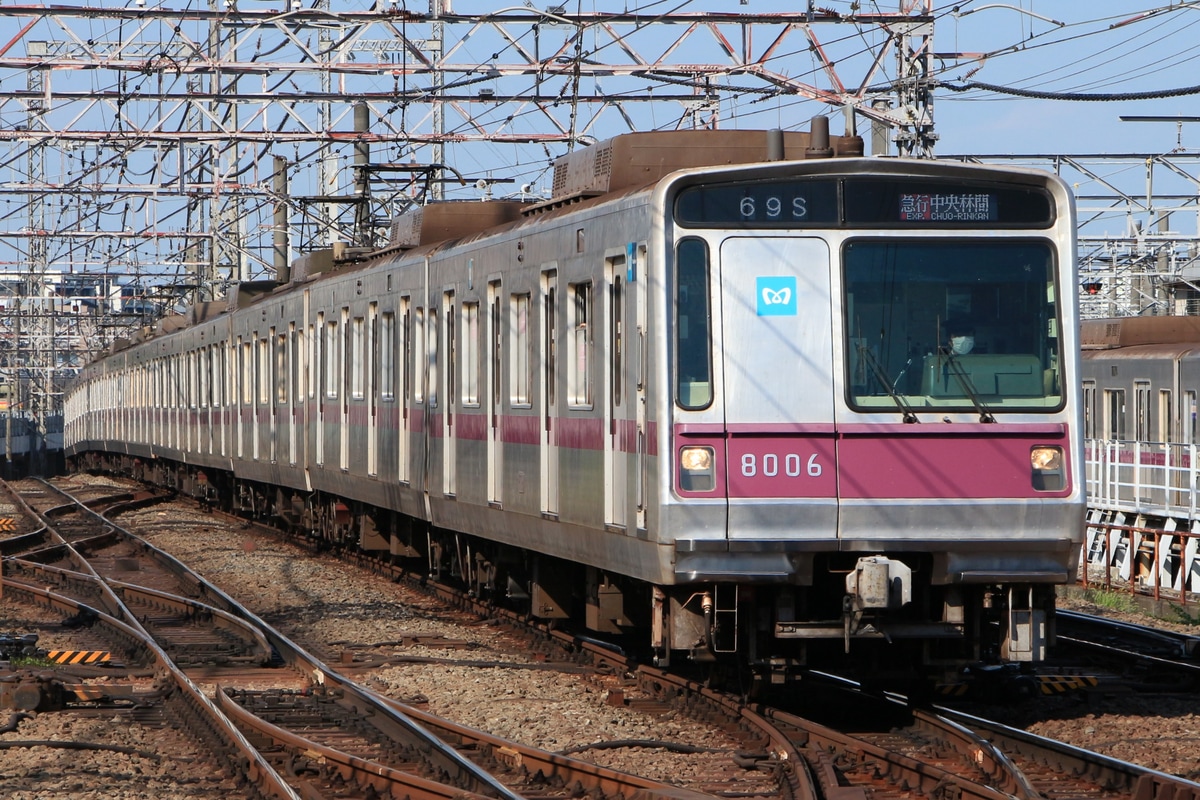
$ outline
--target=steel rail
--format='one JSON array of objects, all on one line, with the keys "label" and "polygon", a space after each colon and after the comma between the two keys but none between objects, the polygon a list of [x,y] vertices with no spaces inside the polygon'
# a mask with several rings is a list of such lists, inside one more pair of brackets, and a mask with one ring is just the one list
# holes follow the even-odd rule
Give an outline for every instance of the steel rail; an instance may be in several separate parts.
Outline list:
[{"label": "steel rail", "polygon": [[[265,759],[245,738],[232,723],[175,663],[109,585],[72,546],[58,535],[48,515],[31,508],[6,482],[0,481],[0,485],[27,514],[41,521],[51,535],[60,539],[61,546],[72,554],[72,560],[84,567],[83,574],[91,578],[99,589],[105,606],[119,613],[109,615],[134,632],[144,648],[152,655],[157,671],[169,679],[182,694],[189,706],[207,726],[233,759],[262,796],[290,800],[301,800]],[[79,508],[98,517],[107,525],[113,525],[82,504],[72,499]],[[68,495],[47,483],[46,486],[64,496]]]}]

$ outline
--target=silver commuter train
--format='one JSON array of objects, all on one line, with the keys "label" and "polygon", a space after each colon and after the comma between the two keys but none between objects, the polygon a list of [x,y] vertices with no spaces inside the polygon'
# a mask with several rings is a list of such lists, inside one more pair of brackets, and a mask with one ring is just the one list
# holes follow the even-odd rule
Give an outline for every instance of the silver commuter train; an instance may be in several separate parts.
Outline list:
[{"label": "silver commuter train", "polygon": [[486,203],[429,205],[394,223],[392,248],[338,260],[311,254],[281,284],[241,285],[226,308],[195,308],[88,365],[67,395],[67,454],[79,468],[117,470],[171,485],[235,510],[274,517],[319,537],[407,559],[548,619],[576,616],[598,633],[643,632],[658,659],[738,660],[774,677],[802,664],[955,665],[987,657],[1036,662],[1053,636],[1054,586],[1074,577],[1083,519],[1073,203],[1067,186],[1047,173],[934,162],[864,159],[859,138],[831,136],[819,125],[808,133],[703,131],[625,135],[558,160],[551,201],[532,207]]},{"label": "silver commuter train", "polygon": [[1081,330],[1086,473],[1089,503],[1086,551],[1092,580],[1134,582],[1186,604],[1186,592],[1200,592],[1200,415],[1200,316],[1155,316],[1085,320]]}]

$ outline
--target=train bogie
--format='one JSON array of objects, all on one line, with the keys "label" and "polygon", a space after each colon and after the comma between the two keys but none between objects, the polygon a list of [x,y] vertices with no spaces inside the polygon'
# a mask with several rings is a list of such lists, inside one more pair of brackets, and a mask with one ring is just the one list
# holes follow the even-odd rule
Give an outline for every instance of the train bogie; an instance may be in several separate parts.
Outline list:
[{"label": "train bogie", "polygon": [[[200,314],[86,367],[69,400],[68,451],[80,464],[176,465],[156,478],[183,481],[230,507],[283,520],[316,536],[407,559],[548,619],[577,615],[594,632],[640,633],[660,657],[747,658],[767,670],[802,663],[817,653],[859,655],[871,646],[927,663],[953,663],[989,656],[1036,660],[1052,633],[1053,587],[1074,572],[1082,514],[1076,386],[1070,195],[1055,178],[1030,172],[858,159],[704,166],[718,149],[667,145],[678,138],[655,135],[573,155],[556,171],[556,198],[539,209],[487,211],[474,231],[462,213],[425,208],[421,224],[457,238],[434,243],[411,241],[323,272],[315,260],[278,288],[241,287],[223,314]],[[947,327],[971,315],[976,349],[963,352]],[[803,152],[808,141],[787,136],[785,152]],[[832,150],[855,152],[852,140],[838,139]]]}]

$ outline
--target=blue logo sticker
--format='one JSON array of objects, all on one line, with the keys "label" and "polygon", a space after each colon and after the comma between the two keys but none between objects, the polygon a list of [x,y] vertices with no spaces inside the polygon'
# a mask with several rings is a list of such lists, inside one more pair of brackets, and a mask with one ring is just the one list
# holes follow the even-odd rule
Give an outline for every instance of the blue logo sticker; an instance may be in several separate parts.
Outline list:
[{"label": "blue logo sticker", "polygon": [[797,284],[795,276],[765,277],[756,277],[757,316],[792,316],[797,315]]}]

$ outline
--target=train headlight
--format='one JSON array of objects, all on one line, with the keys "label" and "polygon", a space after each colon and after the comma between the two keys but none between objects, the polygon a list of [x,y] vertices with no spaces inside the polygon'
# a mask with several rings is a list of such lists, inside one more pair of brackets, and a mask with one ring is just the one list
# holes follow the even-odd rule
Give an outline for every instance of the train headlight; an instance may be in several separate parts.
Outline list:
[{"label": "train headlight", "polygon": [[714,448],[706,446],[685,446],[679,451],[680,485],[681,490],[699,492],[712,491],[715,487]]},{"label": "train headlight", "polygon": [[1063,467],[1064,461],[1062,448],[1054,446],[1039,446],[1031,449],[1030,455],[1031,463],[1031,476],[1033,488],[1039,491],[1061,491],[1065,486],[1065,475]]}]

